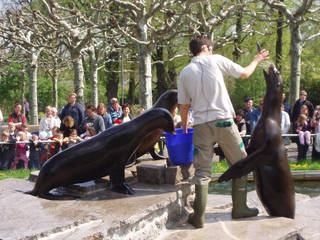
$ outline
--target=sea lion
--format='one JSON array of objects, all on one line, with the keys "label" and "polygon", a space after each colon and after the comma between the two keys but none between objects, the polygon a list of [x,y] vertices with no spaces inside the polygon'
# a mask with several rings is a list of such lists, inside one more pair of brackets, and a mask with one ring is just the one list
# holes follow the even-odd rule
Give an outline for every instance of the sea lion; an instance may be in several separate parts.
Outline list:
[{"label": "sea lion", "polygon": [[287,157],[285,153],[280,130],[280,115],[282,99],[282,93],[283,89],[282,80],[279,71],[272,65],[270,65],[269,72],[263,71],[267,86],[262,113],[253,131],[249,145],[247,150],[248,156],[235,164],[224,173],[218,180],[218,182],[226,181],[232,178],[237,178],[247,174],[253,170],[255,174],[256,186],[256,190],[260,199],[269,215],[286,217],[290,218],[294,218],[295,212],[295,206],[294,185]]},{"label": "sea lion", "polygon": [[[137,158],[143,155],[147,152],[149,152],[151,156],[152,156],[154,160],[165,159],[166,159],[166,157],[158,154],[155,150],[154,147],[155,145],[163,134],[163,130],[161,129],[156,129],[148,134],[140,146],[135,157]],[[161,95],[156,102],[153,107],[154,108],[159,108],[159,107],[167,109],[172,115],[173,116],[178,105],[177,98],[177,90],[175,89],[170,89],[172,90],[168,90]],[[130,163],[134,162],[135,159],[133,159],[128,162]]]},{"label": "sea lion", "polygon": [[168,132],[174,132],[174,124],[173,119],[169,111],[163,108],[153,108],[130,121],[113,127],[106,130],[88,140],[75,145],[53,156],[45,163],[40,171],[35,185],[30,194],[40,196],[45,196],[51,189],[61,186],[66,186],[71,184],[84,182],[97,179],[110,174],[111,188],[112,191],[129,194],[134,194],[133,189],[125,183],[124,176],[124,169],[127,162],[137,151],[149,133],[157,129],[162,129]]}]

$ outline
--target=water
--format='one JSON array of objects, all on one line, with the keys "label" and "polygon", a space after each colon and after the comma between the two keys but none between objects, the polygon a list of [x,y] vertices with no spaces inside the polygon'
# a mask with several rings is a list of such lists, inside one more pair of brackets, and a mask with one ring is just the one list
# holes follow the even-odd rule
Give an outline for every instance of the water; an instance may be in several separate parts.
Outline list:
[{"label": "water", "polygon": [[[320,182],[318,181],[296,181],[295,184],[295,192],[298,193],[309,195],[311,197],[315,197],[320,195]],[[231,193],[231,181],[220,183],[215,182],[211,182],[209,185],[209,193],[212,194],[217,194],[230,195]],[[249,182],[247,187],[248,191],[252,191],[255,190],[255,183],[253,182]]]}]

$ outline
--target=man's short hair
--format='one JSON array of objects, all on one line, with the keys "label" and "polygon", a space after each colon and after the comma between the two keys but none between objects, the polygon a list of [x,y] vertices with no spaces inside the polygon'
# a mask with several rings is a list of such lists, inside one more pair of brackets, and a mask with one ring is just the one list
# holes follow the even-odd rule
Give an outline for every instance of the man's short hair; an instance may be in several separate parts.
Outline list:
[{"label": "man's short hair", "polygon": [[247,102],[251,100],[253,100],[253,98],[249,97],[248,97],[243,101]]},{"label": "man's short hair", "polygon": [[96,111],[96,107],[92,104],[88,104],[86,107],[86,109],[91,109],[92,111]]},{"label": "man's short hair", "polygon": [[70,92],[69,97],[73,96],[77,97],[77,94],[75,93],[71,93]]},{"label": "man's short hair", "polygon": [[211,46],[213,49],[213,43],[207,36],[203,35],[197,35],[193,37],[193,38],[189,43],[189,48],[193,56],[197,56],[202,50],[202,46],[207,45],[207,46]]}]

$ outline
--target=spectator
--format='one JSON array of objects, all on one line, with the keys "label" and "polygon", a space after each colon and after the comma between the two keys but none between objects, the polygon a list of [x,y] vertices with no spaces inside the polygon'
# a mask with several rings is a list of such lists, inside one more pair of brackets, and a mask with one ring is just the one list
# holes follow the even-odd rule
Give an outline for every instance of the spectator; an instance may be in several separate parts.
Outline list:
[{"label": "spectator", "polygon": [[3,119],[3,115],[1,109],[0,110],[0,127],[2,125]]},{"label": "spectator", "polygon": [[291,113],[291,108],[290,104],[286,99],[286,95],[284,92],[282,95],[282,103],[284,106],[284,111],[288,113],[290,117]]},{"label": "spectator", "polygon": [[121,107],[118,102],[117,98],[112,98],[111,101],[111,106],[109,106],[107,110],[111,117],[113,122],[113,124],[118,124],[122,123],[121,117],[123,116],[123,112]]},{"label": "spectator", "polygon": [[291,117],[291,122],[294,123],[296,122],[301,113],[301,107],[302,105],[306,105],[308,107],[309,113],[307,116],[308,117],[311,119],[313,117],[314,107],[312,103],[308,100],[307,99],[307,92],[303,90],[300,93],[299,99],[295,102],[292,112]]},{"label": "spectator", "polygon": [[240,109],[236,111],[236,117],[234,121],[238,128],[238,130],[240,134],[241,137],[245,136],[247,134],[246,123],[244,117],[245,114],[244,113],[242,109]]},{"label": "spectator", "polygon": [[105,129],[107,129],[111,127],[112,127],[113,122],[112,121],[111,117],[109,113],[107,113],[105,104],[103,103],[99,103],[97,108],[97,112],[101,117],[102,115],[102,117],[104,121]]},{"label": "spectator", "polygon": [[52,135],[51,129],[54,127],[54,118],[52,116],[52,110],[50,106],[47,106],[45,110],[45,116],[41,118],[39,128],[39,132],[45,132],[47,134],[47,138],[51,137]]},{"label": "spectator", "polygon": [[312,121],[312,125],[314,129],[314,134],[315,132],[316,136],[314,139],[312,153],[312,160],[319,160],[320,158],[320,105],[317,105],[315,109]]},{"label": "spectator", "polygon": [[83,140],[87,140],[91,138],[96,135],[95,129],[93,127],[89,127],[86,129],[86,133],[84,137],[83,136]]},{"label": "spectator", "polygon": [[244,113],[244,118],[246,123],[247,133],[250,133],[251,131],[250,121],[250,117],[251,113],[256,109],[253,106],[253,99],[250,97],[249,97],[245,99],[245,105],[243,109],[242,109]]},{"label": "spectator", "polygon": [[29,163],[29,167],[32,169],[40,169],[41,149],[43,147],[41,142],[39,140],[39,136],[35,133],[33,133],[30,140],[30,146]]},{"label": "spectator", "polygon": [[84,121],[83,124],[82,128],[82,132],[85,132],[87,128],[91,127],[95,127],[94,128],[97,134],[105,130],[104,120],[103,120],[102,116],[101,116],[96,113],[96,109],[93,104],[87,104],[86,109],[87,116]]},{"label": "spectator", "polygon": [[9,140],[12,141],[16,141],[16,137],[17,131],[14,123],[10,123],[8,124],[9,134]]},{"label": "spectator", "polygon": [[[79,131],[84,119],[84,110],[82,106],[78,103],[77,104],[76,99],[77,95],[75,93],[71,93],[70,95],[69,93],[69,103],[62,108],[60,115],[59,113],[59,117],[62,121],[66,116],[70,116],[73,118],[74,124],[74,128],[78,130]],[[62,127],[61,125],[61,129],[62,131]]]},{"label": "spectator", "polygon": [[72,130],[75,129],[76,129],[74,125],[74,120],[71,116],[67,116],[65,117],[64,117],[62,121],[60,130],[62,131],[64,139],[65,137],[69,137]]},{"label": "spectator", "polygon": [[54,134],[52,138],[53,141],[55,141],[55,143],[52,143],[50,147],[50,150],[51,156],[55,155],[55,154],[60,152],[65,148],[68,146],[63,146],[67,144],[65,140],[64,142],[63,132],[57,129],[52,133]]},{"label": "spectator", "polygon": [[26,116],[21,113],[22,109],[22,105],[20,103],[16,103],[14,107],[14,111],[13,113],[9,115],[9,119],[8,122],[10,123],[14,123],[18,131],[22,130],[21,129],[21,125],[24,123],[27,123]]},{"label": "spectator", "polygon": [[28,131],[28,124],[22,124],[21,127],[21,131],[25,133],[26,137],[26,141],[29,141],[27,140],[31,139],[32,134]]},{"label": "spectator", "polygon": [[301,145],[305,145],[306,144],[310,145],[311,141],[311,138],[310,125],[307,120],[307,116],[303,114],[301,114],[298,118],[296,122],[296,130],[299,136],[299,141]]},{"label": "spectator", "polygon": [[251,130],[250,135],[253,132],[254,128],[256,125],[261,115],[263,107],[264,102],[263,98],[260,98],[259,103],[259,107],[254,109],[254,110],[250,112],[252,113],[249,113],[250,121],[250,132]]},{"label": "spectator", "polygon": [[24,100],[25,114],[26,117],[29,122],[29,115],[30,109],[28,101],[25,99]]},{"label": "spectator", "polygon": [[64,138],[64,140],[63,141],[67,143],[68,147],[70,147],[74,145],[75,145],[81,141],[81,139],[78,135],[78,133],[76,129],[72,129],[70,133],[69,137]]},{"label": "spectator", "polygon": [[[13,168],[15,170],[18,163],[21,159],[24,163],[24,169],[28,169],[28,159],[26,153],[28,149],[28,145],[25,143],[17,143],[16,146],[16,150],[14,159],[12,163],[11,168]],[[25,141],[27,140],[25,132],[19,131],[17,135],[17,137],[19,140],[20,141]]]},{"label": "spectator", "polygon": [[53,122],[53,127],[55,127],[60,128],[61,124],[61,120],[60,119],[57,115],[57,109],[55,107],[51,107],[51,113],[53,120],[54,124]]},{"label": "spectator", "polygon": [[10,167],[13,160],[15,154],[15,150],[14,149],[15,145],[13,144],[6,144],[9,143],[9,137],[10,135],[8,131],[3,131],[1,135],[1,141],[6,143],[0,145],[0,170],[7,171]]},{"label": "spectator", "polygon": [[281,107],[280,124],[281,134],[287,134],[289,132],[291,124],[290,122],[290,118],[289,114],[285,111],[283,103]]},{"label": "spectator", "polygon": [[136,115],[135,113],[136,117],[142,114],[145,110],[145,109],[141,107],[136,110]]},{"label": "spectator", "polygon": [[300,115],[297,120],[294,124],[294,133],[298,134],[299,136],[297,143],[298,153],[297,160],[299,161],[303,159],[306,159],[306,156],[310,142],[310,134],[311,126],[309,122],[308,121],[308,117],[304,114],[300,114]]},{"label": "spectator", "polygon": [[123,116],[122,114],[121,118],[123,122],[127,122],[131,120],[133,118],[131,114],[130,113],[130,105],[126,103],[127,104],[124,104],[122,108],[123,112]]}]

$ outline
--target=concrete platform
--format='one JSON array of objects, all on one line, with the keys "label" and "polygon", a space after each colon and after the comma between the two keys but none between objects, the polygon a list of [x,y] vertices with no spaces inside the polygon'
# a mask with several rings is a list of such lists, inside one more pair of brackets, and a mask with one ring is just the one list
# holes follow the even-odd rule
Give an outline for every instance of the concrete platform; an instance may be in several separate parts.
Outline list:
[{"label": "concrete platform", "polygon": [[206,213],[205,226],[201,229],[195,229],[191,224],[183,224],[178,227],[169,230],[164,234],[157,238],[157,240],[175,240],[182,239],[186,240],[197,239],[205,240],[209,239],[240,240],[271,240],[296,240],[298,235],[307,240],[316,240],[320,239],[320,196],[315,198],[311,198],[305,195],[300,194],[296,194],[296,215],[295,219],[291,219],[280,217],[269,217],[259,200],[254,190],[248,194],[248,205],[252,207],[258,207],[260,214],[256,217],[246,219],[232,220],[230,215],[231,207],[231,197],[224,195],[209,195]]},{"label": "concrete platform", "polygon": [[47,200],[25,194],[24,192],[32,189],[34,183],[27,180],[15,179],[8,179],[0,181],[0,239],[6,240],[17,239],[77,239],[150,239],[154,239],[162,233],[166,228],[174,225],[180,221],[185,221],[188,215],[184,208],[186,198],[185,193],[190,189],[190,185],[182,185],[177,186],[169,185],[146,185],[135,182],[130,183],[136,192],[136,194],[132,196],[111,192],[107,189],[103,192],[99,192],[84,198],[68,200]]},{"label": "concrete platform", "polygon": [[72,239],[96,240],[109,239],[148,239],[167,240],[182,239],[186,240],[193,239],[259,239],[263,240],[278,239],[296,239],[298,233],[306,239],[320,239],[320,197],[312,198],[305,195],[296,194],[296,219],[278,218],[272,218],[268,216],[258,199],[255,191],[248,193],[248,204],[259,208],[260,214],[256,217],[248,219],[232,220],[230,215],[231,207],[231,197],[227,195],[209,195],[206,214],[206,221],[204,229],[194,229],[190,224],[185,224],[188,212],[187,210],[191,197],[190,193],[191,189],[189,184],[184,183],[176,186],[170,185],[150,185],[133,182],[129,184],[135,189],[136,194],[132,196],[114,193],[107,190],[98,192],[92,195],[78,199],[66,200],[48,200],[24,194],[24,192],[32,189],[33,183],[27,180],[15,179],[7,179],[0,182],[0,239]]}]

